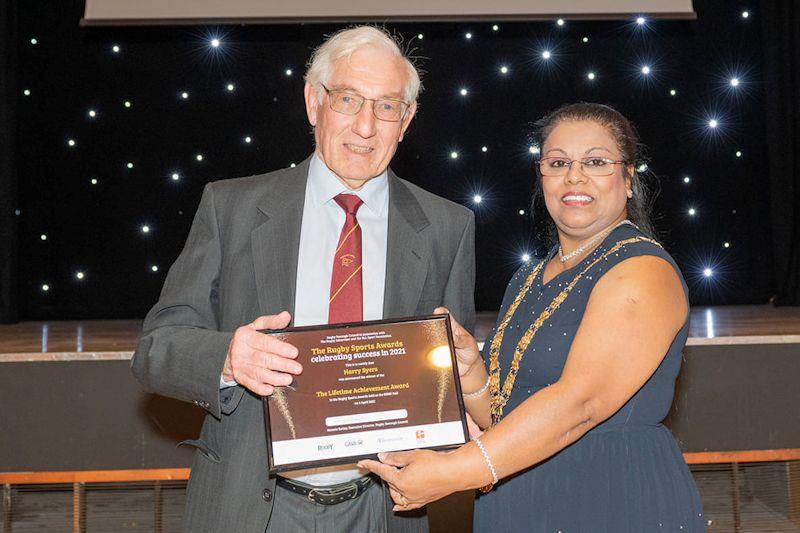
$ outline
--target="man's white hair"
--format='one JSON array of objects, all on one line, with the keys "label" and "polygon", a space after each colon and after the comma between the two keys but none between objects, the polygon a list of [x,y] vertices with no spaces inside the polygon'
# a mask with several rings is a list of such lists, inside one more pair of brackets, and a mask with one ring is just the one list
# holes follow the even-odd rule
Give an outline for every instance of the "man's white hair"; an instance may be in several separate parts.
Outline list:
[{"label": "man's white hair", "polygon": [[371,46],[385,50],[401,59],[406,69],[406,82],[402,98],[409,103],[415,102],[421,90],[421,82],[419,74],[414,65],[402,51],[397,40],[384,30],[371,26],[358,26],[338,31],[332,35],[314,51],[309,61],[304,80],[315,88],[318,102],[322,102],[324,91],[322,84],[327,84],[333,72],[335,62],[343,58],[348,58],[361,47]]}]

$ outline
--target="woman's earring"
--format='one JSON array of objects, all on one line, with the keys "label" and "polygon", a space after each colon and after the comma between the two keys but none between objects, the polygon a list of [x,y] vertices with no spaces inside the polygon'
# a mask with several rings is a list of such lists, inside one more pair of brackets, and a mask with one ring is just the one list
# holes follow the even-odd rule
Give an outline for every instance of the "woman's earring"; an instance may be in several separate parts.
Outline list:
[{"label": "woman's earring", "polygon": [[628,189],[627,192],[627,196],[630,200],[632,198],[633,194],[632,190],[630,189]]}]

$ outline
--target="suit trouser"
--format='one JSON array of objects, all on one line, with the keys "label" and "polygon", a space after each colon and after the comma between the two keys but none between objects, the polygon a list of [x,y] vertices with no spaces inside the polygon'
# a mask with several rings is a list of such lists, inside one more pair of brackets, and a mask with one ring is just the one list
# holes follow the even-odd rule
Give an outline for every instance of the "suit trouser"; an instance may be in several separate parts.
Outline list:
[{"label": "suit trouser", "polygon": [[333,505],[322,505],[310,500],[306,497],[277,486],[270,521],[265,533],[358,533],[362,532],[373,533],[414,532],[427,533],[427,516],[420,513],[407,517],[397,515],[391,511],[392,504],[385,487],[378,483],[372,483],[358,498]]}]

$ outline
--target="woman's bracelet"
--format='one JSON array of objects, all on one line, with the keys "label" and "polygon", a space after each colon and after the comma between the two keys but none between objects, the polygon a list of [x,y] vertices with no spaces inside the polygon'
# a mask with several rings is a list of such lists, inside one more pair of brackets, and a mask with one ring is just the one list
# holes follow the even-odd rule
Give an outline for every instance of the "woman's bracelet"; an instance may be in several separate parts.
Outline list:
[{"label": "woman's bracelet", "polygon": [[485,383],[481,388],[476,391],[469,393],[462,393],[463,398],[473,398],[482,395],[489,388],[490,382],[490,376],[487,376],[487,379]]},{"label": "woman's bracelet", "polygon": [[498,483],[498,478],[496,470],[485,447],[481,441],[480,442],[480,437],[474,437],[473,440],[476,444],[480,450],[487,465],[491,473],[492,479],[492,483],[480,488],[481,492],[486,492],[490,491],[495,484]]}]

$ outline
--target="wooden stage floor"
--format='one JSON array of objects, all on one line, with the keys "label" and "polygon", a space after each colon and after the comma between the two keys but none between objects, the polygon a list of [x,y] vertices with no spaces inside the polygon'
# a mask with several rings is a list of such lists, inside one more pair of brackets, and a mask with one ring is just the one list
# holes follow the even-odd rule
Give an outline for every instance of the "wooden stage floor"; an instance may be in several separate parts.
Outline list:
[{"label": "wooden stage floor", "polygon": [[[26,322],[9,325],[0,325],[0,362],[56,360],[90,360],[129,359],[135,348],[141,328],[141,320],[113,320]],[[800,343],[800,307],[745,306],[693,307],[691,314],[689,345],[726,344],[767,344]],[[482,342],[496,322],[496,312],[480,312],[477,317],[476,336]]]}]

